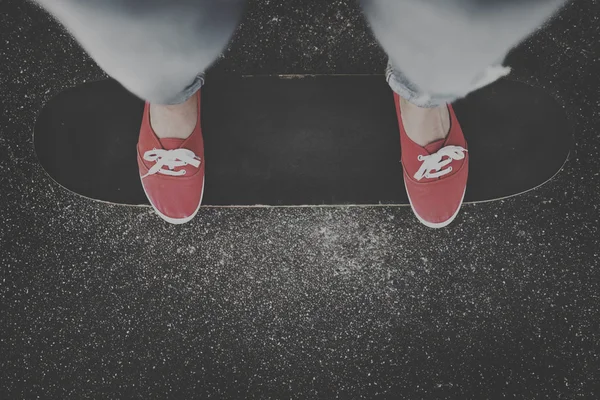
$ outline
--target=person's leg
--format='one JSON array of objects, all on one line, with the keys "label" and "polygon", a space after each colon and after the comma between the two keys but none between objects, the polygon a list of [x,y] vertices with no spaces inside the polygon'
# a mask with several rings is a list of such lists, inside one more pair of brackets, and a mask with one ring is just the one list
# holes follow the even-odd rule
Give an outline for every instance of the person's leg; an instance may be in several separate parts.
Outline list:
[{"label": "person's leg", "polygon": [[203,78],[200,74],[216,59],[231,37],[236,27],[244,5],[245,0],[36,0],[60,21],[104,71],[137,96],[152,103],[170,105],[183,103],[193,95],[203,83]]},{"label": "person's leg", "polygon": [[158,215],[169,222],[178,224],[190,221],[199,210],[203,198],[205,169],[203,140],[200,119],[200,89],[204,80],[202,72],[216,59],[232,35],[246,0],[36,0],[62,23],[105,71],[133,93],[146,100],[137,146],[139,174],[144,191]]},{"label": "person's leg", "polygon": [[361,0],[364,11],[377,38],[390,57],[386,77],[395,95],[399,123],[405,186],[414,212],[421,222],[430,227],[442,227],[448,225],[457,215],[463,200],[468,176],[468,161],[467,144],[455,114],[449,103],[508,74],[509,69],[500,65],[508,51],[559,8],[566,0]]}]

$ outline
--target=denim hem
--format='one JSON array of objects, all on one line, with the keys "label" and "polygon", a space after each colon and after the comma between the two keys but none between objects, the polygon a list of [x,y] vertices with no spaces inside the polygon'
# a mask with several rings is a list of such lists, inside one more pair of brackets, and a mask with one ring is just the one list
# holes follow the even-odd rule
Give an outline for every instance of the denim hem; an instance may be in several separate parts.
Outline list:
[{"label": "denim hem", "polygon": [[183,103],[193,96],[204,84],[205,80],[205,74],[206,73],[202,72],[195,77],[194,81],[179,93],[167,101],[162,104],[166,105],[174,105]]},{"label": "denim hem", "polygon": [[477,77],[472,86],[466,89],[464,93],[452,95],[442,94],[434,94],[423,92],[400,71],[394,68],[390,60],[386,70],[386,79],[393,91],[406,100],[419,107],[426,108],[434,108],[446,104],[451,103],[463,97],[472,92],[488,85],[503,77],[507,76],[511,71],[510,67],[505,67],[500,64],[492,65],[488,67]]},{"label": "denim hem", "polygon": [[434,108],[453,101],[457,99],[460,96],[447,96],[433,95],[419,90],[417,86],[410,81],[402,72],[394,68],[391,62],[389,62],[386,71],[386,79],[392,90],[405,100],[419,107],[426,108]]}]

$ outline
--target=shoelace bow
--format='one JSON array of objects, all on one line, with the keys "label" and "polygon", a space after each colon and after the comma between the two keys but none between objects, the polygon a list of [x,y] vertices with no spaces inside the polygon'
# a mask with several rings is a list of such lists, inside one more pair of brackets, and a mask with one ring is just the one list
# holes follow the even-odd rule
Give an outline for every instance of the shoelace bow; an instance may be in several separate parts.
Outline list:
[{"label": "shoelace bow", "polygon": [[418,181],[424,178],[437,178],[448,174],[452,171],[452,167],[444,168],[455,160],[460,160],[465,158],[465,153],[467,150],[460,146],[453,146],[445,146],[437,152],[426,156],[419,155],[417,160],[422,161],[421,166],[414,176],[414,178]]},{"label": "shoelace bow", "polygon": [[[187,165],[191,165],[197,168],[201,165],[201,159],[195,155],[193,151],[186,149],[176,149],[172,150],[154,149],[145,152],[143,158],[147,161],[157,163],[151,167],[146,175],[142,176],[142,179],[150,175],[158,173],[171,176],[178,176],[185,175],[186,171],[183,169],[174,172],[174,168],[181,167]],[[169,169],[162,169],[166,166]]]}]

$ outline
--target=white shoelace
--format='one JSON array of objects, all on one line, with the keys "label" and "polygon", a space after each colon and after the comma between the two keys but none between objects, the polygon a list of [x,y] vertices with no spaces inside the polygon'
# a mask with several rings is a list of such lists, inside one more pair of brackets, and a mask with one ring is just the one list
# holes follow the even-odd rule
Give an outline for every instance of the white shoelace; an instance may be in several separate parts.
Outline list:
[{"label": "white shoelace", "polygon": [[[182,169],[178,171],[174,171],[173,168],[182,167],[186,165],[191,165],[197,168],[200,166],[201,160],[193,151],[186,149],[176,149],[172,150],[154,149],[144,153],[143,159],[150,162],[156,162],[156,164],[151,167],[146,175],[142,176],[142,179],[150,175],[158,173],[171,176],[180,176],[186,174],[186,170]],[[166,166],[169,169],[162,169]]]},{"label": "white shoelace", "polygon": [[445,146],[437,152],[426,156],[419,155],[417,160],[422,161],[422,164],[418,171],[415,173],[414,178],[418,181],[424,178],[437,178],[448,174],[452,171],[452,167],[441,169],[449,165],[454,160],[460,160],[465,158],[465,153],[467,150],[460,146]]}]

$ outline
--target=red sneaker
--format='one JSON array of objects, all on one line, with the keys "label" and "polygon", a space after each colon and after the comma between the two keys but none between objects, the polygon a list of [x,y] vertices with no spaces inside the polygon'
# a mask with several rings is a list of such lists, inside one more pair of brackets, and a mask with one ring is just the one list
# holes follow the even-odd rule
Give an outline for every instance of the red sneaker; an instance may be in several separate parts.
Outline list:
[{"label": "red sneaker", "polygon": [[168,222],[175,224],[181,224],[190,221],[197,213],[200,207],[203,195],[205,177],[204,154],[204,147],[200,121],[200,92],[198,92],[198,114],[196,126],[190,136],[186,139],[167,138],[159,139],[151,127],[149,114],[150,106],[146,103],[137,147],[139,171],[143,188],[152,206],[159,216]]},{"label": "red sneaker", "polygon": [[420,146],[408,137],[401,119],[400,99],[398,95],[394,93],[396,108],[400,129],[401,157],[404,173],[405,186],[413,212],[424,225],[433,228],[441,228],[450,224],[457,216],[463,201],[468,177],[468,159],[467,144],[452,106],[448,105],[450,117],[450,132],[446,138],[432,143],[424,147]]}]

